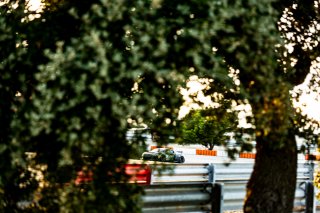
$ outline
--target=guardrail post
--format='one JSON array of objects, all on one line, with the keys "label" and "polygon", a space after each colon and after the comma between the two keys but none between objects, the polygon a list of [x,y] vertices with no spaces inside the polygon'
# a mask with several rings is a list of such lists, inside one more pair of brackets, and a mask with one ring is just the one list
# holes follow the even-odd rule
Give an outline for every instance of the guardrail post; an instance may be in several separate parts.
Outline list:
[{"label": "guardrail post", "polygon": [[316,213],[315,197],[314,186],[313,187],[313,182],[309,181],[306,181],[305,186],[306,205],[305,213]]},{"label": "guardrail post", "polygon": [[214,166],[211,162],[208,166],[208,182],[210,183],[214,183],[215,182],[214,178],[214,174],[215,170],[214,171]]},{"label": "guardrail post", "polygon": [[212,204],[211,210],[212,208],[212,213],[222,213],[223,205],[223,185],[219,183],[213,183],[212,190]]},{"label": "guardrail post", "polygon": [[[314,177],[314,164],[313,160],[316,160],[313,158],[311,156],[309,160],[308,158],[308,164],[307,162],[308,167],[308,171],[309,181],[306,181],[305,184],[305,190],[306,206],[305,213],[316,213],[316,209],[315,192],[313,183]],[[310,146],[308,146],[308,154],[310,157]]]}]

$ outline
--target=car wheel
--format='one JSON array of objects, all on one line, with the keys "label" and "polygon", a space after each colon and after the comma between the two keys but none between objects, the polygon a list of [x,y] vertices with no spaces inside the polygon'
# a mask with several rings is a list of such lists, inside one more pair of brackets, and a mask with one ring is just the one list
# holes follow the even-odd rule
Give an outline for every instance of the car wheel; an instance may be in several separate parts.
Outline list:
[{"label": "car wheel", "polygon": [[180,163],[184,163],[185,161],[185,159],[182,155],[180,158]]}]

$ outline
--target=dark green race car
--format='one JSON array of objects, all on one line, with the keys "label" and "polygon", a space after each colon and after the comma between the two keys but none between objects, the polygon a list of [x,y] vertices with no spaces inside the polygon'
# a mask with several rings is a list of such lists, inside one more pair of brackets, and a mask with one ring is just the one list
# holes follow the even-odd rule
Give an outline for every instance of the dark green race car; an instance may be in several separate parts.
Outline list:
[{"label": "dark green race car", "polygon": [[176,152],[173,150],[169,148],[156,148],[151,151],[147,152],[144,152],[142,155],[142,159],[145,160],[156,161],[167,162],[184,163],[185,161],[185,159],[181,152]]}]

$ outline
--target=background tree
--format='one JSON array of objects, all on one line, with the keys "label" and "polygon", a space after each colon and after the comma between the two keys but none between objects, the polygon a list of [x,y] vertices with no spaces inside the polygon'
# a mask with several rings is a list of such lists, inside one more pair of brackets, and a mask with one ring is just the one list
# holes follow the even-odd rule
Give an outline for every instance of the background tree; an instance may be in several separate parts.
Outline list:
[{"label": "background tree", "polygon": [[226,133],[230,133],[231,130],[230,125],[231,127],[230,120],[227,118],[230,116],[222,117],[225,119],[220,119],[214,115],[209,115],[203,110],[193,110],[184,118],[182,126],[182,142],[188,144],[201,144],[206,147],[211,151],[215,145],[221,145],[231,138],[227,136]]},{"label": "background tree", "polygon": [[[310,118],[298,120],[301,111],[293,109],[291,100],[299,98],[300,93],[290,94],[296,85],[302,83],[309,72],[312,80],[307,88],[316,91],[318,72],[310,72],[310,66],[319,60],[319,1],[282,1],[278,0],[246,1],[200,1],[194,0],[184,1],[160,0],[144,1],[46,1],[42,12],[34,20],[26,10],[27,1],[8,1],[1,3],[0,29],[1,55],[0,61],[1,131],[1,174],[0,185],[1,207],[3,212],[19,211],[16,205],[17,201],[26,199],[36,191],[40,194],[36,207],[30,211],[75,212],[132,212],[139,211],[137,204],[140,190],[134,185],[116,185],[107,183],[127,180],[121,168],[138,145],[126,141],[125,134],[129,125],[145,123],[152,129],[166,131],[175,127],[179,106],[183,103],[178,91],[191,74],[213,80],[206,94],[221,93],[225,99],[233,100],[240,104],[250,103],[252,110],[251,121],[255,129],[257,152],[254,171],[248,185],[248,191],[244,212],[291,212],[293,205],[297,156],[295,133],[313,136],[313,132],[308,124]],[[93,183],[88,185],[86,193],[75,189],[73,185],[58,185],[53,183],[72,182],[75,177],[75,171],[86,163],[82,156],[92,156],[91,165],[95,175]],[[28,171],[24,152],[38,153],[32,159],[34,165],[44,165],[44,186]]]},{"label": "background tree", "polygon": [[216,108],[202,109],[190,111],[181,121],[181,139],[180,143],[185,144],[200,144],[206,147],[211,151],[215,145],[229,147],[230,154],[235,150],[230,147],[231,140],[235,140],[236,145],[243,148],[250,150],[249,142],[247,146],[242,146],[240,145],[246,142],[242,136],[243,135],[240,131],[237,113],[229,109],[229,111],[221,106]]}]

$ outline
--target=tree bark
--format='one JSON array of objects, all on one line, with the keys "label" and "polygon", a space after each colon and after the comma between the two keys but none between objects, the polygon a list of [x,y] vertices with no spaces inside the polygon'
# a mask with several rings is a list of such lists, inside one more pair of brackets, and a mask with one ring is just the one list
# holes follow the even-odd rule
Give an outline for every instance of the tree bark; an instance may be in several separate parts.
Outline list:
[{"label": "tree bark", "polygon": [[214,146],[213,142],[210,142],[207,144],[208,150],[213,150]]},{"label": "tree bark", "polygon": [[297,155],[295,145],[294,134],[293,137],[288,138],[288,143],[285,147],[274,150],[269,148],[273,141],[266,141],[262,138],[257,138],[257,153],[253,172],[247,186],[247,196],[244,207],[244,213],[287,213],[292,212],[296,182]]},{"label": "tree bark", "polygon": [[291,121],[292,106],[289,100],[289,90],[286,88],[281,88],[284,90],[274,90],[272,94],[266,95],[260,103],[255,103],[252,108],[256,121],[256,158],[253,172],[247,186],[247,194],[243,209],[245,213],[287,213],[292,212],[295,193],[297,165],[297,150],[295,138],[293,131],[293,124]]}]

